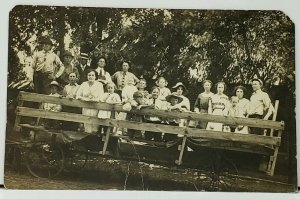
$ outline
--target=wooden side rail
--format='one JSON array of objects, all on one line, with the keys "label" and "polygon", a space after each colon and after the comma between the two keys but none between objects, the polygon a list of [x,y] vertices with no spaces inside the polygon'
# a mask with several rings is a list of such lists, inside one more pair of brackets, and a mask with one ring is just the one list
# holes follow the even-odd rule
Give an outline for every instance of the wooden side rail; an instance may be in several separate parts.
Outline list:
[{"label": "wooden side rail", "polygon": [[215,122],[217,121],[224,124],[234,126],[241,125],[245,126],[262,128],[266,129],[283,130],[284,128],[284,122],[273,121],[269,120],[265,120],[250,118],[244,118],[225,116],[212,115],[208,114],[204,114],[189,112],[184,112],[176,113],[168,111],[151,109],[147,109],[134,111],[127,111],[123,109],[121,105],[113,105],[99,102],[99,103],[86,102],[79,100],[65,98],[61,98],[39,94],[24,92],[20,92],[19,96],[19,100],[24,101],[38,102],[47,103],[51,103],[63,105],[68,106],[88,108],[111,111],[124,112],[130,112],[141,115],[150,116],[155,116],[165,118],[169,118],[184,119],[198,121]]},{"label": "wooden side rail", "polygon": [[[18,99],[18,106],[16,112],[16,119],[14,128],[18,131],[23,125],[19,123],[22,116],[38,118],[44,118],[58,120],[101,125],[109,127],[103,137],[104,146],[103,147],[103,154],[105,154],[108,145],[109,139],[113,131],[117,128],[124,128],[147,131],[176,134],[183,136],[182,143],[178,148],[179,152],[179,158],[175,161],[178,165],[182,164],[184,149],[188,138],[200,138],[210,140],[212,143],[206,143],[207,147],[249,152],[270,155],[270,160],[266,171],[271,177],[274,173],[276,161],[281,140],[281,135],[284,128],[284,122],[249,118],[243,118],[203,114],[188,112],[173,112],[161,110],[149,109],[125,111],[120,104],[113,105],[105,103],[100,103],[87,102],[79,100],[65,98],[61,98],[45,95],[24,92],[20,92]],[[227,125],[235,126],[240,125],[265,129],[271,129],[270,136],[263,135],[243,134],[207,130],[203,129],[191,128],[188,125],[184,127],[173,126],[161,124],[157,124],[137,122],[132,121],[118,120],[114,118],[115,112],[129,112],[143,116],[155,116],[165,118],[184,119],[188,121],[195,121],[218,122]],[[101,110],[112,111],[112,117],[109,119],[102,119],[95,117],[87,116],[79,114],[64,112],[54,112],[41,109],[23,107],[23,101],[60,104],[64,106],[68,106],[84,108],[89,108]],[[234,143],[234,146],[226,145],[215,145],[215,141],[221,142]],[[273,136],[274,130],[278,131],[278,136]]]},{"label": "wooden side rail", "polygon": [[131,121],[111,119],[102,119],[94,117],[71,113],[61,112],[56,112],[48,111],[41,109],[36,109],[24,107],[17,107],[17,115],[20,116],[37,117],[58,120],[78,122],[102,125],[106,126],[124,128],[140,130],[145,131],[149,131],[174,134],[185,135],[191,137],[203,138],[212,139],[224,140],[249,143],[257,144],[276,145],[280,145],[281,138],[277,137],[272,137],[260,135],[244,134],[233,133],[214,131],[207,130],[194,128],[173,126],[161,124],[157,124],[137,122]]}]

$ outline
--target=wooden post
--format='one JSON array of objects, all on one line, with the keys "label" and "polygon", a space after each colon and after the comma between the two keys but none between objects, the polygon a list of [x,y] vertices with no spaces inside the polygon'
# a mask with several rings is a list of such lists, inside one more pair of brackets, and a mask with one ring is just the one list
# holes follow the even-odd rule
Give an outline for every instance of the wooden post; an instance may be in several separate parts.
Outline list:
[{"label": "wooden post", "polygon": [[[16,117],[14,125],[14,131],[15,131],[19,132],[20,130],[19,123],[20,125],[21,117],[23,117],[17,114]],[[22,93],[19,93],[18,97],[17,101],[18,99],[18,104],[16,109],[16,113],[18,111],[18,107],[24,106],[23,105],[23,100],[21,100],[21,97]]]},{"label": "wooden post", "polygon": [[[274,153],[274,155],[269,158],[272,159],[272,163],[271,167],[269,171],[269,175],[273,176],[274,174],[276,163],[279,149],[279,145],[276,145]],[[278,137],[281,137],[282,131],[281,129],[278,133]]]},{"label": "wooden post", "polygon": [[[181,165],[182,164],[182,160],[184,151],[187,138],[187,136],[185,135],[184,134],[183,139],[181,146],[180,144],[178,150],[180,150],[179,159],[174,162],[178,165]],[[186,135],[186,132],[187,134],[187,129],[189,126],[190,120],[188,120],[186,126],[185,130],[184,130]]]},{"label": "wooden post", "polygon": [[[111,133],[114,127],[108,127],[105,135],[103,138],[105,140],[101,140],[105,142],[104,143],[102,153],[104,156],[106,153],[106,152],[109,140],[110,135],[110,131]],[[114,119],[115,117],[115,111],[111,111],[111,117],[109,118]]]},{"label": "wooden post", "polygon": [[[275,121],[276,121],[277,114],[279,105],[279,100],[276,100],[275,103],[273,116],[272,120]],[[271,135],[273,138],[274,129],[271,129],[270,133],[270,137]]]},{"label": "wooden post", "polygon": [[[277,114],[279,105],[279,100],[276,100],[275,103],[274,111],[272,119],[274,121],[276,121]],[[273,160],[273,156],[270,156],[270,160],[269,160],[267,168],[267,172],[269,172],[271,169]],[[270,136],[273,137],[274,131],[274,129],[271,129],[270,132]],[[278,137],[281,137],[281,135],[279,136],[278,134]]]}]

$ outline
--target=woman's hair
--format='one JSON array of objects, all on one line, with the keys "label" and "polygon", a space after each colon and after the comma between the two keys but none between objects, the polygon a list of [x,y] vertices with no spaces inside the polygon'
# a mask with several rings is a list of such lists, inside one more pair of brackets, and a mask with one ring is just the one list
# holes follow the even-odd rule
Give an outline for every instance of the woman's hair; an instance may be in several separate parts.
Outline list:
[{"label": "woman's hair", "polygon": [[246,89],[244,86],[240,85],[239,85],[235,87],[234,90],[234,94],[235,96],[238,89],[244,90],[243,91],[245,95]]},{"label": "woman's hair", "polygon": [[219,84],[223,84],[224,88],[224,92],[225,91],[227,87],[226,86],[225,82],[221,81],[217,83],[216,82],[215,88],[216,86],[216,91]]},{"label": "woman's hair", "polygon": [[86,72],[86,74],[87,76],[90,72],[94,72],[95,74],[95,79],[98,79],[98,75],[96,71],[94,70],[96,69],[88,69]]},{"label": "woman's hair", "polygon": [[202,86],[204,86],[205,83],[210,83],[211,87],[213,84],[211,83],[213,82],[209,80],[205,80],[202,82]]}]

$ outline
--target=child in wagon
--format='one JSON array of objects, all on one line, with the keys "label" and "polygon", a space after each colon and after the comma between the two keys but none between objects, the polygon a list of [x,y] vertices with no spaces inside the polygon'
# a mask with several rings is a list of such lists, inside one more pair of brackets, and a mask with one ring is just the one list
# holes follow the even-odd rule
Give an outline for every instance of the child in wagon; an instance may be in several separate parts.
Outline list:
[{"label": "child in wagon", "polygon": [[[49,86],[50,88],[50,92],[49,96],[60,97],[62,96],[58,93],[59,87],[59,85],[57,81],[52,81]],[[45,128],[54,129],[60,129],[61,125],[60,121],[57,120],[47,119],[45,121]],[[62,110],[62,106],[58,104],[46,103],[44,103],[43,108],[48,111],[59,112]]]},{"label": "child in wagon", "polygon": [[[243,109],[238,105],[239,101],[239,98],[236,96],[232,96],[231,99],[231,105],[229,109],[228,116],[235,117],[245,117],[243,113],[244,113]],[[248,127],[246,126],[238,125],[235,129],[234,127],[230,127],[230,128],[231,133],[232,132],[246,134],[248,134]],[[224,125],[224,129],[225,127],[229,128],[229,127],[225,126]],[[229,132],[229,129],[228,130]]]},{"label": "child in wagon", "polygon": [[[144,97],[143,93],[139,91],[136,91],[133,95],[133,99],[131,102],[131,109],[134,110],[140,110],[144,108],[149,107],[148,103],[147,105],[147,101]],[[142,115],[138,115],[133,113],[129,113],[127,116],[127,119],[130,121],[143,122],[143,117]],[[128,129],[128,131],[127,133],[130,138],[142,138],[142,132],[138,130]]]},{"label": "child in wagon", "polygon": [[[79,88],[79,86],[77,83],[78,78],[76,73],[75,72],[71,72],[69,75],[69,84],[67,84],[64,88],[62,93],[64,97],[65,97],[71,100],[76,98],[76,94]],[[66,130],[75,131],[79,131],[82,127],[83,129],[83,125],[75,122],[69,121],[64,121],[63,124],[63,129]],[[75,113],[80,114],[81,112],[81,108],[77,107],[64,106],[62,107],[63,112]]]},{"label": "child in wagon", "polygon": [[[180,103],[183,101],[183,98],[176,93],[172,93],[166,97],[166,101],[170,103],[167,104],[167,110],[174,112],[181,112],[185,110],[185,108],[181,107]],[[181,120],[179,119],[171,118],[167,118],[165,122],[166,123],[173,126],[180,126],[181,122]],[[171,141],[176,139],[178,135],[174,134],[165,133],[163,138],[165,142]]]},{"label": "child in wagon", "polygon": [[[110,104],[121,104],[121,100],[119,95],[116,92],[115,94],[115,89],[116,87],[114,83],[113,82],[109,82],[106,86],[107,92],[105,93],[104,94],[100,101],[103,102]],[[113,119],[118,118],[117,112],[112,118],[112,113],[111,111],[99,110],[98,114],[98,118],[100,118],[104,119],[113,118]],[[107,127],[105,126],[99,126],[99,132],[101,133],[103,129],[103,133],[105,133],[107,129]]]}]

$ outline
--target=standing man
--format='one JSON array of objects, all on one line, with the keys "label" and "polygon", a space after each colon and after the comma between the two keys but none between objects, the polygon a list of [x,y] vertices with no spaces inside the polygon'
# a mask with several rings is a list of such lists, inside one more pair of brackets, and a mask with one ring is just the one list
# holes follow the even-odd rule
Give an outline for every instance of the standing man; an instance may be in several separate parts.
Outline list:
[{"label": "standing man", "polygon": [[130,67],[130,63],[126,61],[123,61],[121,65],[122,67],[122,71],[118,71],[112,76],[112,80],[116,82],[116,86],[117,88],[116,93],[118,93],[121,97],[122,90],[128,83],[128,82],[129,79],[133,79],[135,84],[139,82],[139,80],[133,73],[129,72],[128,71]]},{"label": "standing man", "polygon": [[89,60],[88,54],[84,53],[80,53],[79,62],[78,66],[77,64],[76,66],[78,70],[80,78],[79,79],[78,83],[81,84],[83,83],[81,82],[87,81],[87,75],[86,71],[91,68],[90,67],[87,63],[88,63],[88,58]]},{"label": "standing man", "polygon": [[49,94],[50,89],[49,88],[50,82],[54,81],[60,77],[64,71],[64,69],[65,69],[63,64],[59,58],[55,53],[51,51],[52,47],[52,41],[48,38],[43,38],[40,43],[42,44],[42,50],[34,53],[33,58],[32,66],[33,72],[33,76],[32,80],[34,84],[35,91],[38,93],[43,94]]},{"label": "standing man", "polygon": [[[272,107],[271,101],[269,95],[261,90],[263,83],[260,79],[252,79],[252,88],[254,92],[253,93],[250,99],[249,105],[248,116],[250,118],[255,118],[267,120],[273,112],[274,110],[273,105]],[[249,129],[251,129],[251,134],[262,134],[263,130],[259,128],[253,127]]]}]

